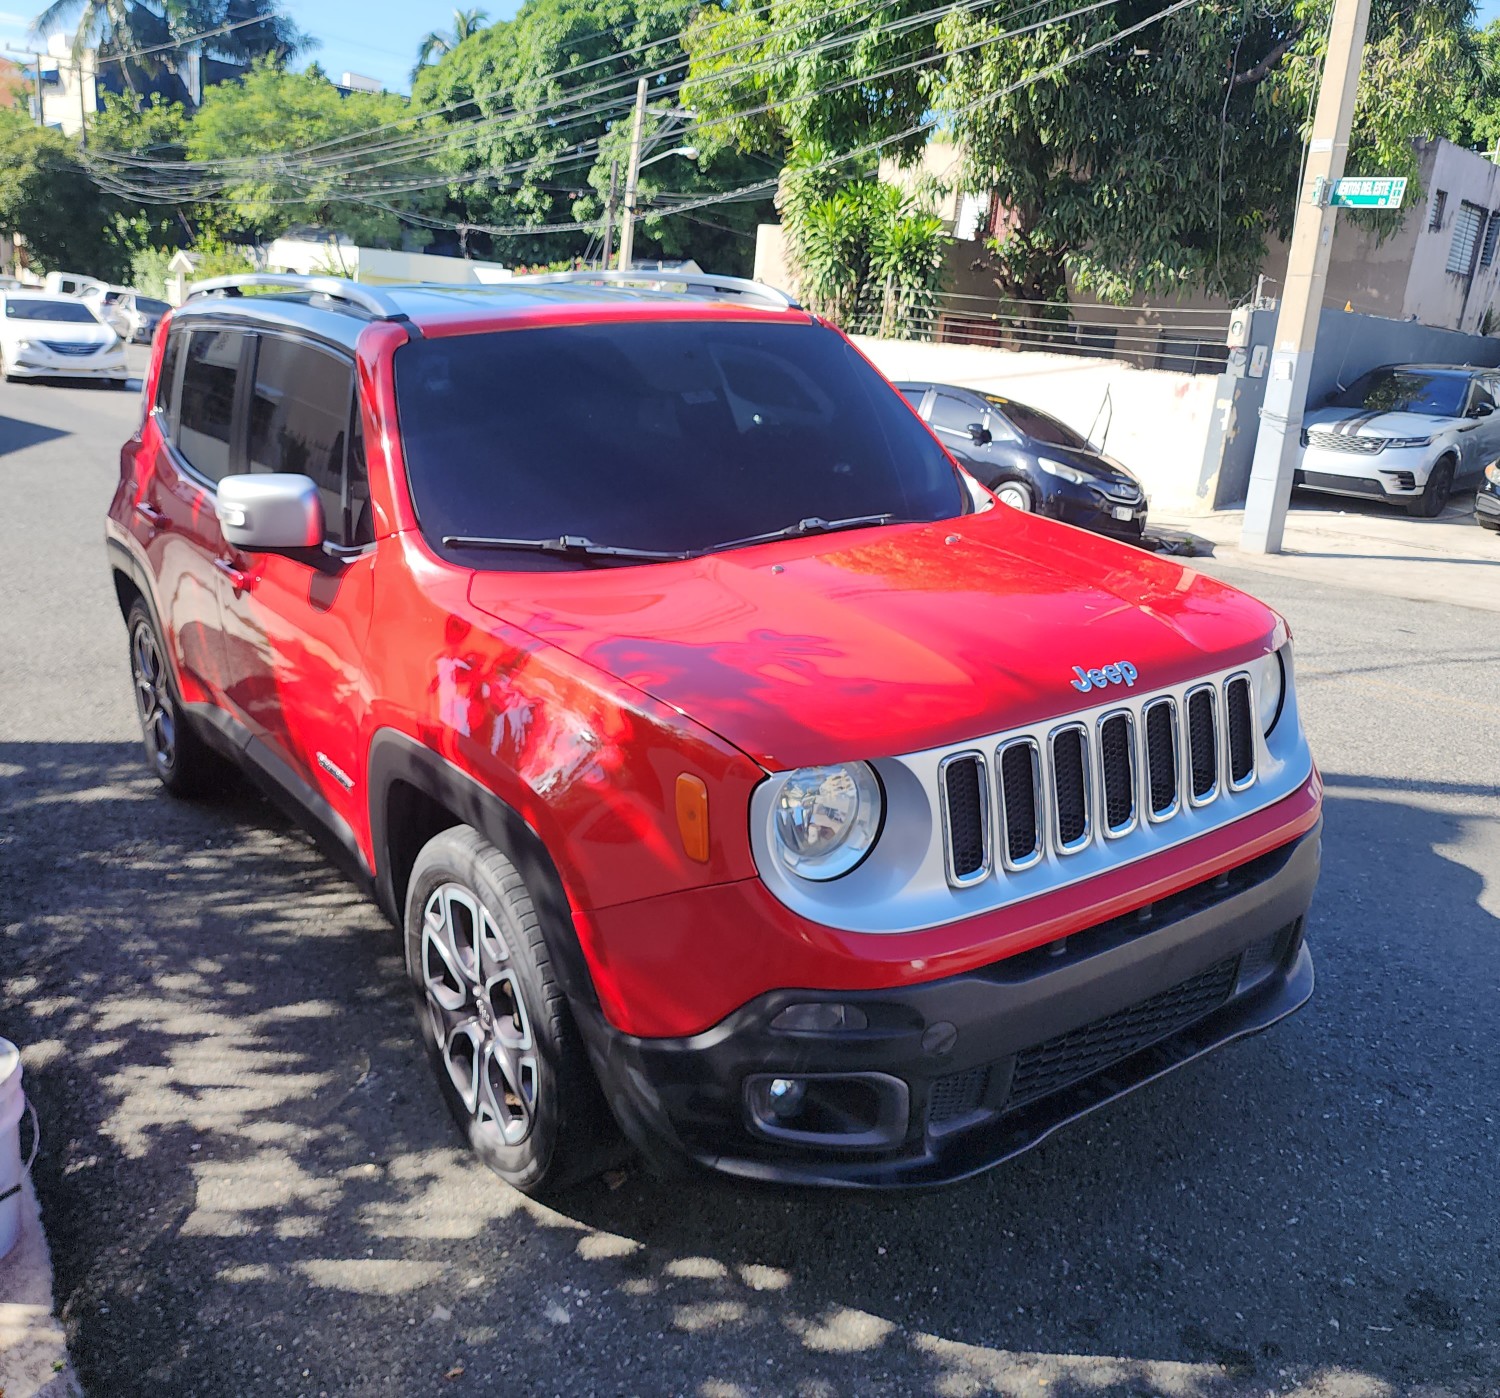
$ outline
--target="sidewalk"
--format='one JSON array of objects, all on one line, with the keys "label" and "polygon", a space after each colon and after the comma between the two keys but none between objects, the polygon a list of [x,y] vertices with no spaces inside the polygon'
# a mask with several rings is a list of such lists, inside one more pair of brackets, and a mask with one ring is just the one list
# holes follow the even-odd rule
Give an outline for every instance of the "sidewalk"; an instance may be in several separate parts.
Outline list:
[{"label": "sidewalk", "polygon": [[1238,549],[1244,511],[1225,511],[1206,516],[1183,516],[1152,512],[1149,532],[1175,539],[1185,536],[1204,554],[1238,566],[1261,568],[1383,595],[1500,611],[1500,535],[1482,529],[1474,522],[1472,494],[1456,494],[1439,519],[1415,519],[1384,506],[1330,497],[1295,496],[1287,521],[1281,555],[1244,553]]},{"label": "sidewalk", "polygon": [[82,1393],[69,1362],[63,1328],[53,1315],[52,1270],[34,1191],[28,1177],[23,1186],[21,1237],[12,1251],[0,1261],[0,1398],[77,1398]]}]

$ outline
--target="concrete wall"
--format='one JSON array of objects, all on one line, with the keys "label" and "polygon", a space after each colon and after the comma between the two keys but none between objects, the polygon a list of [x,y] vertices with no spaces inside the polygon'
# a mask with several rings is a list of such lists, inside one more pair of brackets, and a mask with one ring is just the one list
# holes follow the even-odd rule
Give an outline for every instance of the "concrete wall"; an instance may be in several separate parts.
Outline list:
[{"label": "concrete wall", "polygon": [[1143,370],[1110,360],[1007,351],[987,347],[857,338],[856,343],[889,378],[942,382],[998,393],[1047,411],[1086,435],[1138,476],[1154,507],[1176,513],[1204,512],[1213,507],[1213,482],[1200,482],[1217,381],[1213,376]]},{"label": "concrete wall", "polygon": [[[1384,364],[1421,362],[1500,366],[1500,338],[1483,337],[1434,328],[1412,322],[1325,309],[1320,320],[1307,404],[1315,406],[1367,370]],[[1214,381],[1212,416],[1204,446],[1204,464],[1198,475],[1214,508],[1227,508],[1243,502],[1248,484],[1265,384],[1264,377],[1235,377],[1226,373]],[[1267,360],[1275,331],[1276,311],[1257,311],[1252,318],[1251,348],[1244,356],[1246,364],[1253,362],[1253,346],[1265,346]]]}]

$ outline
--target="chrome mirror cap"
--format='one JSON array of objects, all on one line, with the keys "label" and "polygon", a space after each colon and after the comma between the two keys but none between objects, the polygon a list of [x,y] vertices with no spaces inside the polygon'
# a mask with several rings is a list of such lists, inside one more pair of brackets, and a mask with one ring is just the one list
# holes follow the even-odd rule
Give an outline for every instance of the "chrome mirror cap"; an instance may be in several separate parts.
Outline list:
[{"label": "chrome mirror cap", "polygon": [[260,473],[225,476],[217,485],[216,514],[225,540],[237,548],[256,551],[317,547],[323,543],[325,530],[321,499],[315,482],[309,476],[296,474]]}]

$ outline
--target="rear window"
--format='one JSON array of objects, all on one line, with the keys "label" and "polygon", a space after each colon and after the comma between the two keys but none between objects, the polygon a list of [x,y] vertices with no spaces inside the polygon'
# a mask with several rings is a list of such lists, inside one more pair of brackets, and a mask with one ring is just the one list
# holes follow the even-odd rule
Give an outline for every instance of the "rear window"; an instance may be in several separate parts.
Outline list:
[{"label": "rear window", "polygon": [[[396,353],[396,389],[405,457],[420,523],[431,543],[453,535],[540,539],[582,535],[597,544],[652,550],[695,551],[812,519],[836,520],[877,514],[925,522],[961,514],[967,505],[958,476],[941,448],[890,388],[842,338],[822,327],[804,324],[678,321],[583,325],[415,340]],[[473,554],[474,563],[503,568],[578,566],[534,554]]]},{"label": "rear window", "polygon": [[5,314],[7,318],[50,322],[75,323],[98,323],[97,318],[89,307],[81,302],[51,301],[36,299],[7,297],[5,303]]},{"label": "rear window", "polygon": [[143,297],[137,297],[134,304],[136,309],[143,313],[158,316],[165,316],[170,309],[169,305],[166,301]]}]

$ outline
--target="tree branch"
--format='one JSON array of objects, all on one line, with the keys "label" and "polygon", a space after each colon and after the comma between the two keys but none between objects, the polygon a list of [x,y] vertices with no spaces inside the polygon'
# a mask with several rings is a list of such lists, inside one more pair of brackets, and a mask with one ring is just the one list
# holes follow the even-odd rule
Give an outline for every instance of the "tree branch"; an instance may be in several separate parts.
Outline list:
[{"label": "tree branch", "polygon": [[1264,80],[1301,37],[1304,31],[1304,26],[1298,26],[1283,40],[1275,45],[1258,63],[1247,69],[1233,74],[1231,81],[1231,88],[1256,84]]}]

